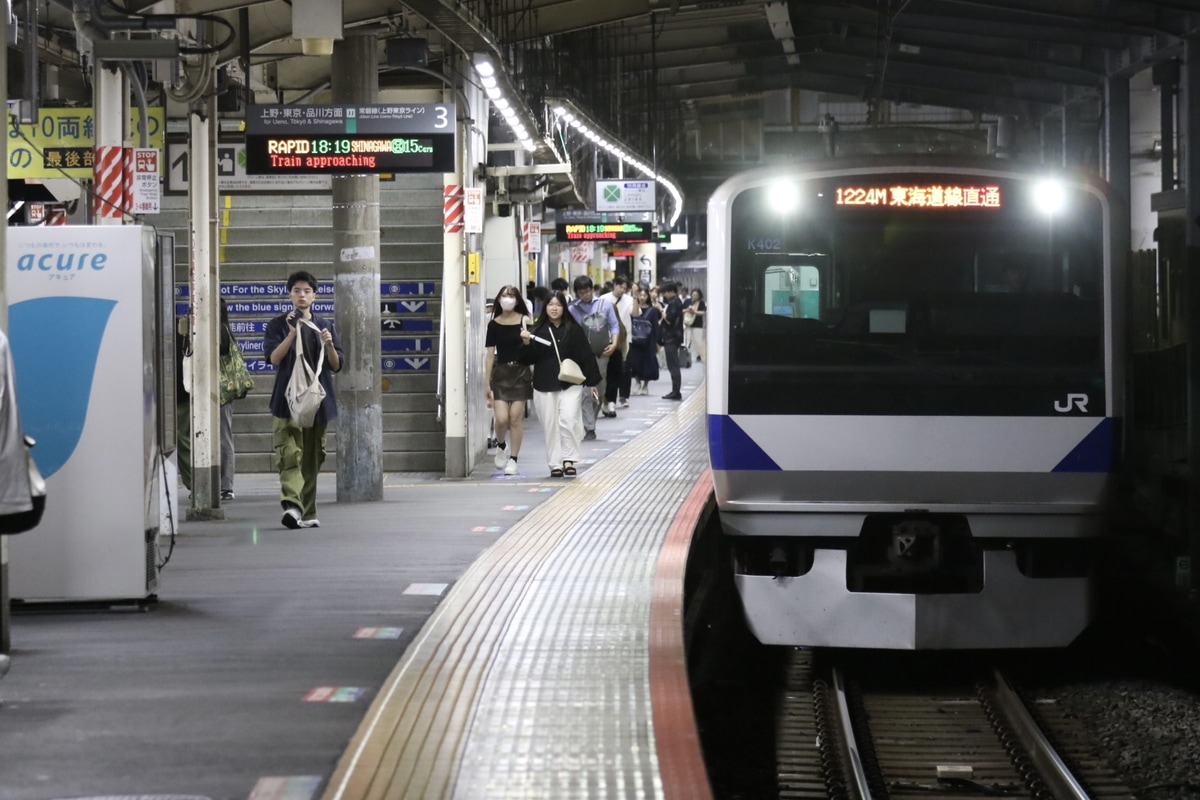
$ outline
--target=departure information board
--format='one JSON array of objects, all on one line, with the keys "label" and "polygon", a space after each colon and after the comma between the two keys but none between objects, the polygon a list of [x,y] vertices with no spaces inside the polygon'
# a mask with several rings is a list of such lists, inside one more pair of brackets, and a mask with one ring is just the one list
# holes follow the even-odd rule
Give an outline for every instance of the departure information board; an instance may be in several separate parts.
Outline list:
[{"label": "departure information board", "polygon": [[453,172],[455,167],[455,106],[451,104],[374,104],[347,106],[320,105],[306,106],[254,106],[248,109],[246,120],[246,173],[251,175],[405,173]]}]

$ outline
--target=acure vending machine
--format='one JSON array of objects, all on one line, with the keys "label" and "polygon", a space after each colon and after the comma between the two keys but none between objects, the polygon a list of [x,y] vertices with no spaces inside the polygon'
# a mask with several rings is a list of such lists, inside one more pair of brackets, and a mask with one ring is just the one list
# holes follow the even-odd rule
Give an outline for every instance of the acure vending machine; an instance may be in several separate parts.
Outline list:
[{"label": "acure vending machine", "polygon": [[7,276],[9,327],[23,428],[36,442],[33,455],[47,483],[47,507],[39,528],[10,541],[10,588],[13,601],[145,601],[157,592],[160,462],[157,376],[162,347],[156,340],[156,237],[152,228],[141,226],[9,227],[7,242]]}]

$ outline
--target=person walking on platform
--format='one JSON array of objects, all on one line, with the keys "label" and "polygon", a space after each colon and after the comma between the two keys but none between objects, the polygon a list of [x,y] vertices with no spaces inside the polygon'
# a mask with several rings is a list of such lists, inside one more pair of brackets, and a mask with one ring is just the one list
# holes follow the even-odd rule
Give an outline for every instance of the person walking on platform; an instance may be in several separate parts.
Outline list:
[{"label": "person walking on platform", "polygon": [[[602,376],[584,331],[567,310],[568,303],[562,292],[556,292],[549,299],[533,330],[522,329],[520,335],[523,345],[519,355],[519,361],[533,366],[534,407],[542,424],[551,477],[573,476],[577,474],[575,463],[580,458],[580,445],[583,435],[581,405],[585,392],[595,401]],[[584,386],[559,380],[560,363],[565,359],[572,359],[578,364],[584,376]]]},{"label": "person walking on platform", "polygon": [[637,386],[632,389],[631,394],[644,396],[648,394],[648,383],[659,379],[659,367],[657,357],[657,349],[658,328],[661,320],[661,313],[651,302],[649,291],[644,286],[637,289],[637,306],[632,317],[630,327],[629,368],[630,381],[637,380]]},{"label": "person walking on platform", "polygon": [[[233,488],[236,467],[236,454],[233,436],[233,398],[226,398],[222,390],[220,410],[220,500],[232,500],[236,497]],[[237,347],[230,326],[227,303],[223,296],[220,300],[220,342],[219,349],[222,366],[233,354],[233,348]]]},{"label": "person walking on platform", "polygon": [[507,285],[500,289],[493,304],[493,315],[487,326],[485,338],[486,356],[485,360],[486,400],[494,415],[494,435],[497,445],[495,466],[507,475],[515,475],[518,471],[518,459],[523,438],[523,422],[527,403],[533,396],[531,368],[517,360],[522,344],[520,333],[532,323],[526,303],[515,286]]},{"label": "person walking on platform", "polygon": [[[273,418],[273,443],[280,476],[283,526],[291,529],[319,527],[316,511],[317,477],[326,455],[326,431],[328,423],[338,416],[332,374],[340,371],[344,356],[338,336],[331,322],[313,314],[311,309],[318,287],[316,279],[307,271],[298,271],[289,276],[286,285],[294,309],[269,320],[264,335],[264,352],[277,369],[270,405]],[[286,392],[296,361],[296,336],[303,336],[304,357],[315,371],[323,347],[324,365],[318,377],[325,394],[312,426],[304,429],[292,419]]]},{"label": "person walking on platform", "polygon": [[682,400],[679,350],[683,342],[683,307],[678,295],[678,285],[673,282],[667,282],[661,288],[661,293],[666,302],[665,310],[660,329],[660,336],[665,354],[666,365],[671,377],[671,391],[662,399],[675,400]]},{"label": "person walking on platform", "polygon": [[602,295],[601,299],[609,302],[616,312],[621,325],[621,334],[617,348],[610,357],[606,375],[603,412],[605,416],[615,416],[617,408],[627,408],[631,385],[631,377],[627,366],[629,347],[629,332],[636,303],[629,289],[629,279],[619,274],[614,280],[610,291]]},{"label": "person walking on platform", "polygon": [[693,321],[689,328],[690,334],[690,346],[694,353],[696,361],[707,361],[705,330],[706,305],[703,292],[700,288],[692,288],[691,293],[691,303],[689,307]]},{"label": "person walking on platform", "polygon": [[[599,368],[601,380],[595,400],[585,394],[582,403],[582,418],[585,440],[594,440],[596,421],[606,389],[606,376],[609,359],[617,349],[620,337],[621,327],[616,311],[608,301],[595,296],[593,280],[585,274],[575,278],[574,288],[577,299],[569,305],[570,313],[583,329]],[[612,416],[616,415],[614,406]]]}]

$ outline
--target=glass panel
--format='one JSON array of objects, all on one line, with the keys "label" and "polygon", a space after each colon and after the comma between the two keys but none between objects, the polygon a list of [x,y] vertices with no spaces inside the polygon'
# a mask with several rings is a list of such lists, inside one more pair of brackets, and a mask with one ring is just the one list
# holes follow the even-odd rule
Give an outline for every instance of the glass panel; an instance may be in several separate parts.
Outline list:
[{"label": "glass panel", "polygon": [[1103,226],[1101,202],[1081,189],[1068,194],[1055,214],[1038,209],[1034,182],[977,176],[914,173],[793,182],[795,210],[785,212],[771,186],[749,190],[734,199],[731,260],[730,407],[732,413],[807,413],[1049,415],[1068,393],[1088,395],[1087,414],[1104,414]]}]

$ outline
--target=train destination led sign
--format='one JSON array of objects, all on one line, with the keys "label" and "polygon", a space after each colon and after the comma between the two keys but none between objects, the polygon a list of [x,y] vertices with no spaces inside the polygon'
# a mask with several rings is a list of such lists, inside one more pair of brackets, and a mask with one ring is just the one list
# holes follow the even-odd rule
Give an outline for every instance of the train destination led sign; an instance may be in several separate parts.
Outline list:
[{"label": "train destination led sign", "polygon": [[649,222],[633,222],[563,223],[556,224],[556,232],[558,240],[567,242],[591,241],[649,242],[653,235],[653,224]]},{"label": "train destination led sign", "polygon": [[289,174],[339,174],[453,172],[455,165],[455,107],[451,104],[419,104],[389,105],[380,104],[352,106],[256,106],[248,110],[246,128],[246,173],[254,175]]},{"label": "train destination led sign", "polygon": [[1001,207],[1000,186],[950,185],[900,185],[896,186],[840,186],[836,188],[835,205],[864,206],[922,209],[997,209]]}]

